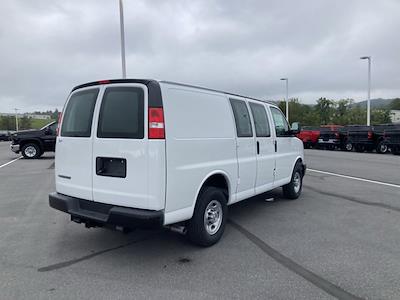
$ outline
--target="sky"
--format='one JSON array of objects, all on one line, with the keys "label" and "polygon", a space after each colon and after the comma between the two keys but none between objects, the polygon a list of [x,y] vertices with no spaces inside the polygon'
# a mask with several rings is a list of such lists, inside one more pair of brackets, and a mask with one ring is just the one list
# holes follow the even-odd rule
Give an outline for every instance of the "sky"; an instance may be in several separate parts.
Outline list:
[{"label": "sky", "polygon": [[[372,57],[372,98],[389,98],[400,97],[400,0],[310,0],[248,1],[226,0],[222,1],[194,0],[124,0],[127,72],[127,78],[149,78],[181,82],[269,100],[282,100],[285,95],[285,82],[278,80],[283,77],[289,78],[289,97],[296,97],[303,103],[314,103],[320,96],[333,99],[352,98],[357,102],[367,98],[367,61],[358,58],[367,55]],[[61,108],[72,88],[78,84],[101,79],[121,78],[119,11],[118,0],[34,0],[2,0],[0,11],[0,112],[12,112],[16,107],[23,112]]]}]

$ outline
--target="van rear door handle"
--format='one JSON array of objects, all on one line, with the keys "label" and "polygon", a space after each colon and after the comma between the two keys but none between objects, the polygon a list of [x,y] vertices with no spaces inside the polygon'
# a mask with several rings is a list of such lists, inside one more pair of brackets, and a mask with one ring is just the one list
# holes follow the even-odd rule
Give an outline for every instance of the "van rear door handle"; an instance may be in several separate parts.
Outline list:
[{"label": "van rear door handle", "polygon": [[275,140],[274,142],[275,152],[277,152],[277,141]]},{"label": "van rear door handle", "polygon": [[256,145],[257,143],[257,154],[260,154],[260,148],[259,141],[257,141]]}]

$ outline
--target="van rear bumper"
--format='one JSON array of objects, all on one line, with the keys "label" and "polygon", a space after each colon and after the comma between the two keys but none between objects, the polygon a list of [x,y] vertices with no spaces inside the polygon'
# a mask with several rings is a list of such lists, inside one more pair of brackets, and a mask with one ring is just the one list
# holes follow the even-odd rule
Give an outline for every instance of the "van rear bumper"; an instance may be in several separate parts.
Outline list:
[{"label": "van rear bumper", "polygon": [[114,227],[118,226],[126,228],[150,228],[161,227],[163,224],[164,211],[156,211],[124,207],[90,201],[68,196],[55,192],[50,194],[49,195],[49,205],[53,208],[62,211],[71,215],[71,220],[80,223],[85,223],[87,227],[104,226],[110,226]]}]

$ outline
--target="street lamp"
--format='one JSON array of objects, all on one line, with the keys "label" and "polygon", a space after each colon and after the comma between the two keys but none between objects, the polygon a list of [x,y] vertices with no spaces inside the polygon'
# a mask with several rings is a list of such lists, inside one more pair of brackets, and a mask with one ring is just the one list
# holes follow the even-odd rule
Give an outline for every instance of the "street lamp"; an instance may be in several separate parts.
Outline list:
[{"label": "street lamp", "polygon": [[289,107],[288,92],[288,78],[282,78],[279,80],[286,81],[286,118],[289,123]]},{"label": "street lamp", "polygon": [[120,26],[121,44],[121,50],[122,68],[122,78],[125,79],[126,77],[126,70],[125,51],[125,42],[124,23],[123,4],[122,0],[119,0],[120,19]]},{"label": "street lamp", "polygon": [[15,117],[16,127],[16,131],[18,131],[18,118],[17,113],[19,109],[15,108],[14,107],[15,113]]},{"label": "street lamp", "polygon": [[371,82],[371,57],[369,56],[364,56],[359,58],[363,60],[367,59],[368,61],[368,91],[367,108],[367,126],[370,126],[370,100]]}]

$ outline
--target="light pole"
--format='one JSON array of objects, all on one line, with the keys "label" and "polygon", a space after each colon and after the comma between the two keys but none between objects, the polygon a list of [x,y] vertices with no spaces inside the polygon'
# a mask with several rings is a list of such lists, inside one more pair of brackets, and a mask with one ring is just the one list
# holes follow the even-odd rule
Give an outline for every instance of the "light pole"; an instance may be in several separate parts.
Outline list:
[{"label": "light pole", "polygon": [[121,50],[122,68],[122,78],[126,79],[126,70],[125,51],[125,42],[124,23],[123,4],[122,0],[119,0],[120,19],[120,26],[121,44]]},{"label": "light pole", "polygon": [[19,109],[15,108],[14,107],[15,113],[15,117],[16,127],[16,131],[18,131],[18,118],[17,113]]},{"label": "light pole", "polygon": [[367,126],[370,126],[370,101],[371,83],[371,57],[369,56],[362,56],[364,57],[360,57],[360,59],[367,59],[368,61],[368,91],[367,108]]},{"label": "light pole", "polygon": [[286,118],[289,123],[289,106],[288,91],[288,78],[282,78],[279,80],[286,81]]}]

